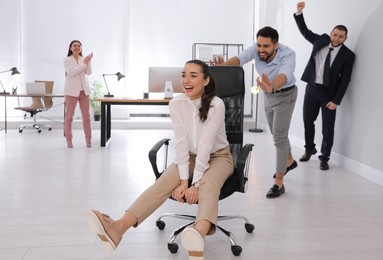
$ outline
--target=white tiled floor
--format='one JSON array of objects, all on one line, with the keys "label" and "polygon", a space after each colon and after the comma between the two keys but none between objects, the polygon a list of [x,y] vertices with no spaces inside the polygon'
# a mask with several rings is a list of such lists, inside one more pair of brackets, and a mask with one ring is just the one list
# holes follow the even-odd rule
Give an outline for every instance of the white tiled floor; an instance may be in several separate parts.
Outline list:
[{"label": "white tiled floor", "polygon": [[[73,149],[67,149],[61,130],[57,129],[39,134],[29,130],[20,135],[15,129],[9,129],[7,134],[0,131],[0,259],[10,260],[75,259],[187,259],[186,253],[181,246],[177,254],[172,254],[168,251],[166,241],[171,231],[183,221],[168,219],[166,229],[161,231],[156,228],[155,221],[162,212],[177,211],[194,212],[195,208],[168,201],[144,223],[136,229],[129,230],[118,249],[113,254],[107,253],[85,223],[87,210],[96,208],[116,218],[120,217],[128,206],[154,179],[147,157],[148,150],[160,138],[173,136],[170,130],[113,130],[111,143],[105,148],[99,147],[99,131],[94,129],[93,148],[86,148],[82,132],[76,129]],[[220,233],[206,239],[206,259],[259,259],[292,259],[296,260],[339,259],[383,259],[383,188],[337,166],[330,163],[330,171],[320,172],[318,159],[313,157],[309,162],[299,164],[298,168],[288,174],[285,180],[286,194],[279,198],[271,200],[264,197],[273,182],[274,150],[270,134],[265,133],[245,133],[246,142],[255,144],[253,152],[249,186],[246,194],[237,194],[221,202],[221,212],[227,214],[232,213],[246,215],[256,227],[252,234],[248,234],[240,221],[229,221],[223,225],[230,228],[244,250],[239,258],[232,255],[228,240]],[[293,154],[297,160],[301,155],[302,149],[294,147]]]}]

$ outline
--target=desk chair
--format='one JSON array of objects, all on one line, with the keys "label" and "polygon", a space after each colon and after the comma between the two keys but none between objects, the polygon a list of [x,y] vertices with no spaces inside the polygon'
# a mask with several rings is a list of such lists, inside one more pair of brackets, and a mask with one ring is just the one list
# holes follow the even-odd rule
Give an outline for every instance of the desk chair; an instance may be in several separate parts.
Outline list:
[{"label": "desk chair", "polygon": [[[248,173],[251,154],[253,144],[247,144],[243,146],[243,130],[244,108],[244,95],[245,91],[244,80],[244,73],[242,68],[237,66],[209,67],[216,84],[216,94],[224,101],[226,110],[225,120],[227,136],[229,142],[232,155],[233,155],[235,168],[234,173],[224,184],[221,190],[219,200],[225,199],[235,192],[245,193],[248,179]],[[173,231],[168,240],[168,248],[170,252],[174,254],[178,251],[178,245],[174,242],[177,236],[189,225],[194,224],[196,216],[179,213],[166,213],[159,218],[156,222],[157,227],[162,231],[165,227],[165,223],[162,219],[166,217],[173,217],[192,221],[180,227]],[[157,180],[165,170],[160,172],[157,163],[157,155],[160,150],[165,153],[165,158],[161,168],[166,168],[167,164],[169,139],[163,139],[155,144],[149,153],[149,159]],[[224,233],[230,239],[232,253],[236,256],[240,255],[242,248],[236,242],[233,234],[218,224],[216,228]],[[252,233],[254,229],[254,225],[250,223],[246,217],[238,215],[232,216],[218,216],[218,222],[222,220],[237,219],[241,219],[245,221],[245,228],[248,233]]]},{"label": "desk chair", "polygon": [[[16,107],[15,109],[21,110],[25,112],[30,114],[31,117],[33,117],[33,123],[31,124],[24,124],[19,127],[19,133],[22,133],[24,129],[36,129],[38,133],[41,133],[42,129],[44,128],[49,130],[50,132],[53,128],[49,125],[45,125],[39,124],[38,125],[36,115],[41,112],[45,111],[49,109],[53,106],[53,98],[51,97],[43,96],[45,97],[37,96],[32,96],[32,103],[30,106],[22,107]],[[53,86],[54,82],[52,81],[45,81],[35,80],[36,83],[41,82],[41,83],[45,83],[45,93],[48,94],[52,94],[53,92]],[[26,115],[24,115],[25,119]]]}]

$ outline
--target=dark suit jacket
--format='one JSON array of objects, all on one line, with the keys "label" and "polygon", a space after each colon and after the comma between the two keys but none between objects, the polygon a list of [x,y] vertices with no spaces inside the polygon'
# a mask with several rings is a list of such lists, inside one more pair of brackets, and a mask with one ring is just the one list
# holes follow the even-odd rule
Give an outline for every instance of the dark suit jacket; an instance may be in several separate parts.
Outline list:
[{"label": "dark suit jacket", "polygon": [[[351,50],[344,45],[342,45],[337,55],[330,68],[330,84],[327,88],[327,93],[330,101],[334,102],[335,104],[340,105],[342,99],[346,91],[351,78],[352,71],[355,55]],[[313,47],[310,58],[303,73],[301,80],[311,84],[315,84],[315,72],[316,70],[314,57],[316,53],[324,47],[330,45],[330,36],[326,34],[319,35],[314,33],[308,29],[304,19],[303,14],[299,15],[293,14],[299,30],[306,40],[313,44]]]}]

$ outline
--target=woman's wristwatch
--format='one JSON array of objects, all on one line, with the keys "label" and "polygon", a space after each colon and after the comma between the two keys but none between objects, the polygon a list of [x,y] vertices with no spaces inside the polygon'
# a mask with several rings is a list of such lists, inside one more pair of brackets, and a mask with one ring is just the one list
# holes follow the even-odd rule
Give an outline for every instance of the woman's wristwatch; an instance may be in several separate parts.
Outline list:
[{"label": "woman's wristwatch", "polygon": [[193,186],[197,188],[199,188],[199,182],[198,181],[194,183]]}]

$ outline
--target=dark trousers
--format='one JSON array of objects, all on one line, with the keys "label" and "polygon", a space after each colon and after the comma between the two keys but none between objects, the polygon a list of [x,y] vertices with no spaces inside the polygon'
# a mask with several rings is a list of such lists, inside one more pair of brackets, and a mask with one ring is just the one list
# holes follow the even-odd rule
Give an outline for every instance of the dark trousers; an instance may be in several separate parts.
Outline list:
[{"label": "dark trousers", "polygon": [[336,114],[336,110],[331,110],[326,107],[327,103],[332,100],[328,97],[326,88],[321,85],[315,85],[307,84],[305,93],[303,109],[303,116],[305,131],[305,145],[306,151],[312,151],[315,147],[314,139],[315,135],[315,122],[318,116],[320,110],[321,110],[322,120],[322,133],[323,137],[322,141],[321,152],[322,155],[318,157],[322,160],[328,161],[330,157],[331,151],[333,144],[334,134],[334,130]]}]

